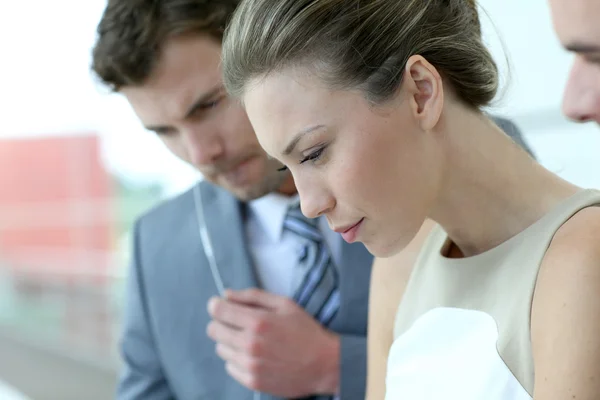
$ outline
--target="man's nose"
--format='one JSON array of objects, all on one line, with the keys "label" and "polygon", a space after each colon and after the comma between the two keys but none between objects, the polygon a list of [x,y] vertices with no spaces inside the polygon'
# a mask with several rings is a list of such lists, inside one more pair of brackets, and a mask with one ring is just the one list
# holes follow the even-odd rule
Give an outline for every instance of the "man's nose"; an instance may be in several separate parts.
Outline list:
[{"label": "man's nose", "polygon": [[224,148],[223,143],[217,132],[207,132],[189,131],[184,133],[183,142],[191,164],[198,167],[214,165],[224,154]]},{"label": "man's nose", "polygon": [[567,117],[575,121],[582,122],[592,121],[593,120],[600,123],[600,71],[578,57],[575,61],[568,81],[563,100],[563,111]]}]

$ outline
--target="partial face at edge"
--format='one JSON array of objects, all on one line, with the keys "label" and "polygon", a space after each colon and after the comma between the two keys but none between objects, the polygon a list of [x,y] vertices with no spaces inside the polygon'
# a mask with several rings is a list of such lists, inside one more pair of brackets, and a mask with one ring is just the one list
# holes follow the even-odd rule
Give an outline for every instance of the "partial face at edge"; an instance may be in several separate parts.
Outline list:
[{"label": "partial face at edge", "polygon": [[566,89],[563,101],[563,110],[568,117],[577,121],[594,121],[600,124],[600,0],[549,0],[554,24],[558,37],[565,48],[575,53],[575,59]]},{"label": "partial face at edge", "polygon": [[387,256],[403,248],[414,236],[425,219],[433,196],[432,190],[437,160],[432,150],[431,135],[425,134],[414,117],[412,103],[401,95],[383,106],[371,106],[359,92],[329,90],[319,79],[310,74],[285,70],[254,81],[248,86],[243,98],[250,119],[260,143],[268,154],[284,163],[292,173],[300,196],[303,214],[311,218],[325,214],[331,228],[342,233],[358,223],[358,227],[342,234],[347,241],[362,241],[372,253],[378,256]]},{"label": "partial face at edge", "polygon": [[222,83],[220,65],[221,47],[214,39],[204,36],[173,38],[165,44],[161,58],[149,79],[141,86],[125,87],[122,92],[146,128],[156,133],[170,151],[179,158],[197,168],[207,180],[228,190],[243,201],[260,197],[281,187],[284,180],[289,179],[289,173],[278,172],[279,163],[268,158],[258,142],[244,110],[237,100],[228,97]]}]

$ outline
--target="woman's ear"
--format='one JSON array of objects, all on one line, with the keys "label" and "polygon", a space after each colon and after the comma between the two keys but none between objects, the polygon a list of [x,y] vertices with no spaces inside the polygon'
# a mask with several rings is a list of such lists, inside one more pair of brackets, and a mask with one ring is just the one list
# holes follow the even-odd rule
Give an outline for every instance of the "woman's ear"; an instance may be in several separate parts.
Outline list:
[{"label": "woman's ear", "polygon": [[432,130],[437,124],[441,116],[444,104],[444,91],[441,77],[437,69],[424,58],[418,55],[414,55],[409,58],[405,68],[404,85],[407,90],[413,116],[416,119],[423,130]]}]

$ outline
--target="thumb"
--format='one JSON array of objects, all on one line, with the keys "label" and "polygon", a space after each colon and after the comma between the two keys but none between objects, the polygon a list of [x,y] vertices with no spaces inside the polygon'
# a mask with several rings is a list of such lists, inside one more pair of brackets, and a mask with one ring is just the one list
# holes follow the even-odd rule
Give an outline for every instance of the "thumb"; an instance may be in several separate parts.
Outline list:
[{"label": "thumb", "polygon": [[225,290],[225,296],[227,300],[245,305],[263,308],[269,310],[275,310],[282,301],[284,297],[273,294],[257,288],[250,288],[237,291],[229,290]]}]

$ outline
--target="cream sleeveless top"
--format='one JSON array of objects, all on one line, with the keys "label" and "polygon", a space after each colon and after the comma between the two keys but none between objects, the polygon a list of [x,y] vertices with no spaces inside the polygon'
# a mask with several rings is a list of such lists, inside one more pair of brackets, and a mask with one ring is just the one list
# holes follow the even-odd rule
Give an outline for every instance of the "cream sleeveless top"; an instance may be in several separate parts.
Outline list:
[{"label": "cream sleeveless top", "polygon": [[532,400],[534,384],[534,369],[530,336],[530,311],[539,268],[552,238],[559,228],[576,213],[584,208],[600,204],[600,191],[582,189],[525,230],[497,247],[476,256],[459,259],[446,258],[441,254],[448,241],[446,233],[438,225],[432,232],[425,243],[417,260],[396,315],[394,330],[395,339],[389,354],[386,381],[386,400]]}]

